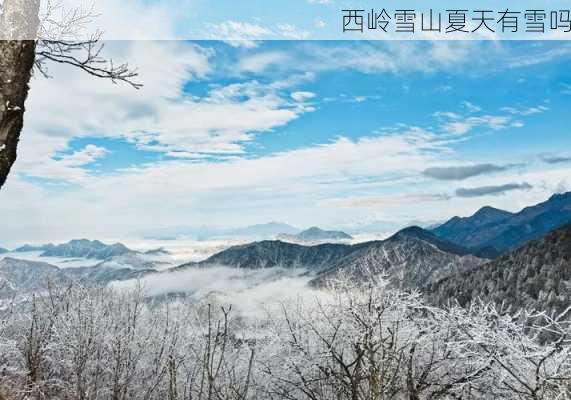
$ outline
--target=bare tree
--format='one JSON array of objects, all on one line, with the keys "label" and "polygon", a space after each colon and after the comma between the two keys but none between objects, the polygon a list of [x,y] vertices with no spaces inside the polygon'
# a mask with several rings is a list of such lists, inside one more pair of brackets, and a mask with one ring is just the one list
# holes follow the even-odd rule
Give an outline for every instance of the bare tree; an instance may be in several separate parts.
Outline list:
[{"label": "bare tree", "polygon": [[117,64],[103,57],[102,52],[104,47],[101,41],[101,32],[96,32],[85,37],[82,32],[93,16],[91,9],[63,10],[61,4],[50,0],[46,0],[44,11],[40,16],[40,0],[2,0],[0,4],[0,189],[4,184],[12,166],[16,160],[18,143],[24,122],[25,104],[29,90],[29,84],[34,68],[42,75],[48,77],[47,63],[52,62],[69,65],[80,69],[93,76],[109,80],[114,83],[126,83],[137,89],[142,86],[134,81],[138,75],[136,70],[131,69],[128,64]]},{"label": "bare tree", "polygon": [[73,284],[63,287],[55,287],[20,300],[11,307],[0,306],[0,386],[14,399],[216,400],[392,400],[571,400],[571,363],[570,322],[565,313],[551,318],[543,314],[503,316],[490,304],[476,304],[468,309],[457,307],[442,309],[427,306],[418,296],[380,287],[360,288],[347,285],[313,303],[299,299],[268,307],[268,315],[245,318],[229,308],[181,299],[164,299],[157,301],[146,298],[139,288],[125,293],[102,287],[87,288]]}]

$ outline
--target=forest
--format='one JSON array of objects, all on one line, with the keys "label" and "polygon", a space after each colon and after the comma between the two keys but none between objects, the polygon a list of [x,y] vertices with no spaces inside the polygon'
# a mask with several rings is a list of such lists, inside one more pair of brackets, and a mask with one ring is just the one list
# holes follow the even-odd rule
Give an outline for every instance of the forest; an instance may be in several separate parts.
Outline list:
[{"label": "forest", "polygon": [[358,287],[340,279],[312,301],[295,297],[252,315],[237,313],[229,305],[217,304],[212,298],[196,303],[182,297],[147,298],[142,287],[120,291],[98,286],[85,287],[76,283],[51,287],[44,293],[31,295],[23,301],[3,303],[0,316],[0,375],[5,397],[17,399],[114,399],[195,399],[199,400],[246,399],[349,399],[353,400],[408,399],[499,399],[562,400],[571,398],[570,309],[557,316],[522,311],[514,315],[504,314],[491,303],[475,302],[465,308],[454,306],[436,308],[424,303],[419,293],[398,291],[381,281]]}]

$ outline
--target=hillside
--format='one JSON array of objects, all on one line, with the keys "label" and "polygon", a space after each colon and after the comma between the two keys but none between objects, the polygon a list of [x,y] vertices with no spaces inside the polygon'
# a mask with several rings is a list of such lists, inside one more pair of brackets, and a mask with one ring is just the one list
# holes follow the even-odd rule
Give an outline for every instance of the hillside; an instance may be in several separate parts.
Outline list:
[{"label": "hillside", "polygon": [[492,301],[516,309],[522,307],[532,308],[554,312],[561,312],[571,304],[571,223],[498,259],[474,269],[455,276],[450,276],[435,284],[429,286],[426,292],[429,299],[434,303],[441,304],[446,302],[450,299],[456,299],[461,305],[465,305],[471,301],[480,298],[485,301]]},{"label": "hillside", "polygon": [[287,268],[305,268],[316,276],[312,285],[320,286],[340,277],[347,277],[364,281],[386,275],[396,287],[418,288],[454,273],[467,270],[480,264],[484,261],[470,254],[468,250],[443,240],[417,226],[399,232],[387,240],[367,242],[354,245],[336,244],[327,244],[308,246],[278,241],[266,241],[232,247],[201,262],[184,264],[174,270],[189,268],[221,266],[254,269],[278,267]]}]

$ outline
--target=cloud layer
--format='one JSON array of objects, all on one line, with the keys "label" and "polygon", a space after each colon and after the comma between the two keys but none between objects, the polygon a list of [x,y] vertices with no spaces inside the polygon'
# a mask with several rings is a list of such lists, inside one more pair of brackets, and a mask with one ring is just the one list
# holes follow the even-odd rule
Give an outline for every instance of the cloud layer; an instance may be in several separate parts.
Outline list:
[{"label": "cloud layer", "polygon": [[[0,218],[10,235],[1,241],[59,241],[78,237],[123,239],[136,233],[176,226],[202,226],[232,227],[278,220],[298,226],[320,225],[326,228],[366,226],[375,221],[388,221],[396,227],[414,220],[438,220],[471,213],[483,205],[480,196],[504,193],[484,200],[500,208],[512,209],[547,198],[551,192],[567,186],[568,171],[562,157],[545,158],[514,152],[480,151],[486,144],[512,140],[516,145],[534,121],[549,122],[557,106],[547,102],[502,99],[466,98],[464,92],[454,89],[467,80],[478,82],[496,75],[497,65],[490,69],[485,65],[497,49],[475,62],[468,75],[464,71],[468,55],[491,46],[474,43],[322,43],[318,42],[260,43],[117,42],[108,44],[106,50],[116,61],[128,60],[139,68],[142,91],[104,82],[60,66],[51,66],[52,80],[33,79],[19,159],[7,185],[0,194],[3,205]],[[538,154],[559,154],[556,149],[538,149]],[[470,179],[470,187],[455,187],[455,183]]]},{"label": "cloud layer", "polygon": [[533,188],[529,183],[511,183],[497,186],[486,186],[470,188],[460,188],[456,190],[456,195],[459,197],[470,197],[495,196],[502,195],[509,191],[520,190],[529,190]]},{"label": "cloud layer", "polygon": [[496,172],[502,172],[514,167],[510,165],[504,165],[504,166],[488,163],[483,164],[478,164],[466,166],[436,167],[429,168],[423,171],[423,174],[428,177],[440,180],[464,180],[471,177],[488,174]]}]

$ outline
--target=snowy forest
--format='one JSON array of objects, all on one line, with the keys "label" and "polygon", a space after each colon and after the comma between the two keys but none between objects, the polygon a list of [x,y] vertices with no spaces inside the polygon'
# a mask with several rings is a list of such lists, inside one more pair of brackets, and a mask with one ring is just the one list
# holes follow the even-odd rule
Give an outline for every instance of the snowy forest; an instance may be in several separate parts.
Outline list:
[{"label": "snowy forest", "polygon": [[0,377],[8,394],[14,399],[189,399],[364,399],[546,399],[569,399],[571,366],[569,310],[558,316],[523,312],[509,316],[491,304],[475,303],[466,308],[457,307],[435,308],[424,303],[418,293],[407,293],[390,288],[382,281],[360,288],[339,280],[312,301],[293,298],[254,316],[239,315],[230,306],[209,301],[190,302],[181,297],[146,298],[142,288],[120,291],[102,287],[85,287],[75,284],[50,288],[44,295],[32,294],[23,302],[14,302],[2,308],[0,318]]}]

